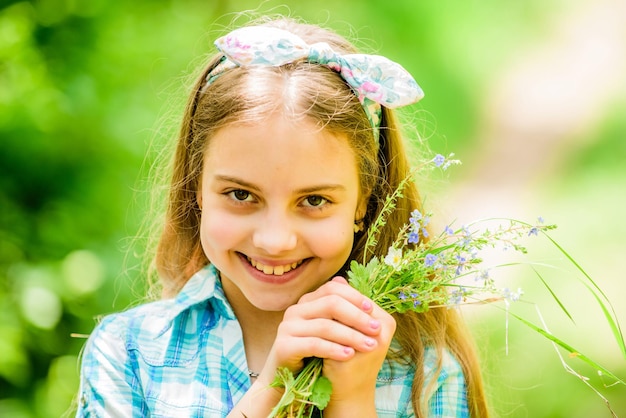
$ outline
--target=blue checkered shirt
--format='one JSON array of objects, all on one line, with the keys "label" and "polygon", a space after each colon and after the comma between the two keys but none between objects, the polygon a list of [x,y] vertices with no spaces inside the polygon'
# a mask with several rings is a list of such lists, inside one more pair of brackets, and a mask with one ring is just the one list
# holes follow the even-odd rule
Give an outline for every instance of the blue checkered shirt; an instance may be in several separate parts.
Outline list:
[{"label": "blue checkered shirt", "polygon": [[[207,266],[192,277],[176,298],[148,303],[118,314],[109,315],[96,328],[88,340],[83,355],[77,417],[225,417],[251,386],[248,371],[240,326],[223,292],[218,274],[213,267]],[[379,417],[414,417],[410,395],[414,368],[386,361],[378,376],[375,402]],[[465,381],[459,364],[454,357],[446,353],[435,391],[429,398],[430,417],[468,417]],[[425,374],[433,373],[436,357],[433,350],[426,350]]]}]

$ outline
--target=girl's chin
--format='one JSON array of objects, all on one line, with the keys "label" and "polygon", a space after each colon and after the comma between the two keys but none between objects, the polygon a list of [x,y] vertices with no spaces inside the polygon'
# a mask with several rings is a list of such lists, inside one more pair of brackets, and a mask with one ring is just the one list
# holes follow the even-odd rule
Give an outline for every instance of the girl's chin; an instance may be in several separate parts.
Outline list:
[{"label": "girl's chin", "polygon": [[248,302],[256,309],[260,311],[282,313],[289,307],[297,303],[301,295],[294,297],[289,297],[281,298],[276,295],[269,295],[269,297],[259,297],[259,295],[256,295],[248,298]]}]

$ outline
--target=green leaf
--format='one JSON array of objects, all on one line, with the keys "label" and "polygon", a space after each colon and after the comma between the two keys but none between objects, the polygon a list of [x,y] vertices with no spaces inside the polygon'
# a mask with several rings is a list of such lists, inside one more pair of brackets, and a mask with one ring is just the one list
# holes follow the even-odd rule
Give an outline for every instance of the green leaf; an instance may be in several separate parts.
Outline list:
[{"label": "green leaf", "polygon": [[278,416],[279,412],[295,401],[295,395],[292,390],[294,383],[294,377],[291,371],[285,367],[277,368],[274,379],[270,385],[270,387],[286,388],[281,398],[275,407],[274,407],[269,416],[272,417]]},{"label": "green leaf", "polygon": [[369,273],[367,267],[366,267],[354,260],[351,261],[350,267],[350,271],[348,271],[348,276],[350,285],[356,289],[365,296],[370,297],[372,292],[371,287],[369,283]]},{"label": "green leaf", "polygon": [[312,389],[312,393],[309,399],[316,407],[322,410],[326,407],[330,399],[332,391],[332,385],[329,379],[321,375],[316,381]]},{"label": "green leaf", "polygon": [[275,374],[274,379],[270,385],[272,387],[276,387],[289,389],[293,385],[294,381],[294,377],[292,373],[287,367],[282,367],[277,369]]}]

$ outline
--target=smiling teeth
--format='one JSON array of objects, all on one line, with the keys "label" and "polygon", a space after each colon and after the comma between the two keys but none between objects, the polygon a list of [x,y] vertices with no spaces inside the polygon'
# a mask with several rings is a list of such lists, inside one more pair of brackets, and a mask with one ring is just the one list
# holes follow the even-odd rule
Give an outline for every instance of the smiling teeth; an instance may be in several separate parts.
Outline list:
[{"label": "smiling teeth", "polygon": [[275,275],[279,276],[292,270],[298,267],[303,262],[301,261],[295,262],[290,264],[274,266],[265,265],[252,259],[248,257],[248,260],[253,267],[267,275]]}]

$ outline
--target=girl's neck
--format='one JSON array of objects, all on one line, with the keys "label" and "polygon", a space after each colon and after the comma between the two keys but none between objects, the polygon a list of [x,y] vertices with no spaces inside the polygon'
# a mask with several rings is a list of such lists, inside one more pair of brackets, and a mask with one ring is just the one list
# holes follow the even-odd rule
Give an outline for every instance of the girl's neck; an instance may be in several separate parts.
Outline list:
[{"label": "girl's neck", "polygon": [[264,311],[259,309],[250,303],[240,291],[238,287],[230,285],[232,283],[223,283],[225,294],[241,327],[246,355],[249,369],[255,372],[260,372],[271,349],[275,339],[278,327],[283,318],[284,312],[280,311]]},{"label": "girl's neck", "polygon": [[255,335],[257,338],[264,339],[260,336],[265,336],[273,342],[279,325],[283,318],[284,312],[280,312],[264,311],[257,308],[253,305],[249,303],[240,303],[232,306],[245,338],[248,335]]}]

